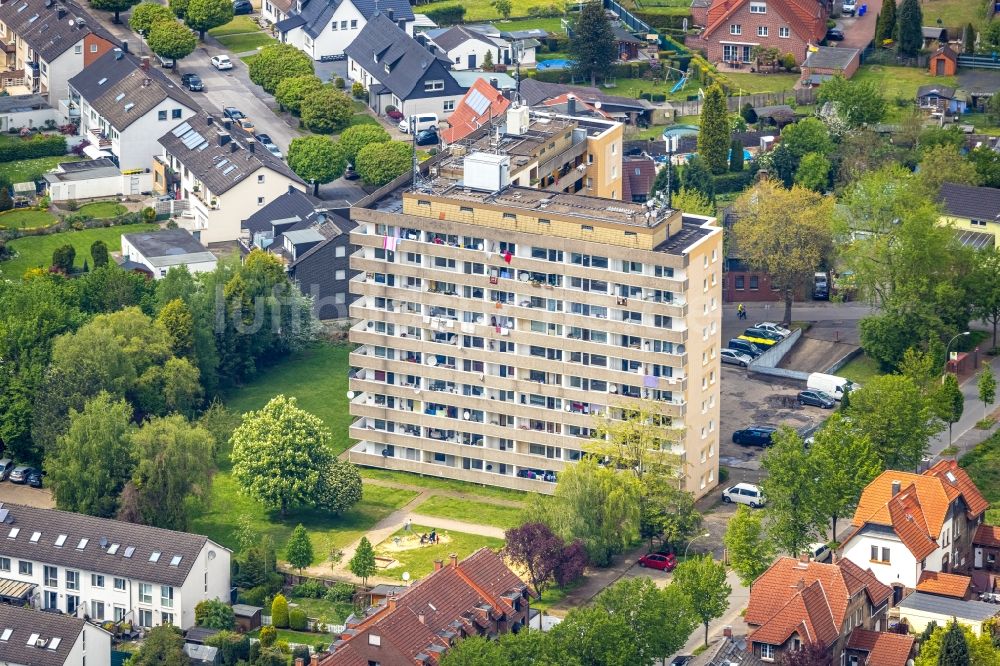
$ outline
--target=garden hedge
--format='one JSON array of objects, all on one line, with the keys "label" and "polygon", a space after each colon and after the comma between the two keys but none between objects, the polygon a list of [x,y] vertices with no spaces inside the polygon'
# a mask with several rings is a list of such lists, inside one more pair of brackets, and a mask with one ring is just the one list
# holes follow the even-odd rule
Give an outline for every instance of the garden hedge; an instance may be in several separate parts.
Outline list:
[{"label": "garden hedge", "polygon": [[305,631],[307,627],[307,619],[305,611],[295,608],[289,609],[288,618],[289,629],[297,631]]},{"label": "garden hedge", "polygon": [[741,172],[728,173],[712,176],[715,195],[738,192],[742,192],[750,184],[753,179],[754,174],[749,170],[745,170]]},{"label": "garden hedge", "polygon": [[433,9],[426,12],[426,16],[439,25],[445,26],[462,23],[466,10],[464,6],[456,4],[457,5],[448,5]]},{"label": "garden hedge", "polygon": [[32,137],[13,141],[0,143],[0,162],[6,162],[18,160],[55,156],[62,156],[67,154],[67,145],[65,137],[61,135],[36,135]]}]

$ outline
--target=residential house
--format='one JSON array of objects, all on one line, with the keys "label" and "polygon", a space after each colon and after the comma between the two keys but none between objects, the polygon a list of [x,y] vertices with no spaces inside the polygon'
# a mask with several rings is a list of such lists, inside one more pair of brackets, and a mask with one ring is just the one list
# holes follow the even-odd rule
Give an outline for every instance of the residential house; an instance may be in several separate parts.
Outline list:
[{"label": "residential house", "polygon": [[[883,633],[887,628],[887,612],[892,595],[891,589],[877,580],[871,569],[863,569],[849,560],[843,559],[831,564],[787,557],[781,557],[753,583],[744,618],[751,630],[747,638],[750,652],[765,661],[774,661],[786,652],[796,650],[806,644],[820,644],[827,648],[832,663],[851,664],[869,663],[873,666],[905,666],[912,650],[913,638]],[[865,655],[886,654],[886,659],[864,661]],[[894,649],[899,638],[907,638],[907,649]],[[860,630],[866,633],[856,637],[853,633]]]},{"label": "residential house", "polygon": [[6,55],[6,80],[21,81],[26,91],[42,95],[52,107],[58,107],[62,116],[72,121],[72,116],[68,104],[68,81],[119,43],[81,6],[72,0],[11,0],[0,4],[0,48]]},{"label": "residential house", "polygon": [[699,655],[694,656],[685,666],[765,666],[765,662],[747,649],[748,645],[745,636],[733,637],[731,629],[727,627],[724,631],[724,637]]},{"label": "residential house", "polygon": [[262,19],[273,26],[289,16],[293,9],[297,7],[296,0],[263,0],[260,9],[260,15]]},{"label": "residential house", "polygon": [[952,114],[966,113],[968,106],[968,95],[952,87],[933,84],[919,86],[916,94],[916,98],[919,108],[939,113]]},{"label": "residential house", "polygon": [[929,59],[929,72],[935,76],[955,76],[957,68],[957,59],[958,55],[948,44],[944,44],[933,53]]},{"label": "residential house", "polygon": [[609,95],[597,88],[543,82],[528,78],[521,81],[520,94],[524,102],[532,108],[541,105],[547,100],[571,93],[580,101],[595,107],[600,102],[600,110],[617,121],[633,125],[646,125],[652,123],[654,107],[649,101]]},{"label": "residential house", "polygon": [[306,185],[282,160],[272,155],[249,134],[234,124],[200,112],[159,138],[163,150],[154,163],[154,192],[175,194],[175,198],[188,202],[188,213],[177,219],[179,225],[187,229],[203,244],[238,240],[240,236],[240,222],[285,193],[291,187],[304,191]]},{"label": "residential house", "polygon": [[984,626],[1000,613],[1000,605],[978,600],[962,600],[951,597],[920,592],[914,592],[902,600],[898,605],[900,619],[905,620],[911,632],[920,633],[933,621],[938,626],[945,626],[954,619],[963,625],[968,626],[975,635],[980,635],[984,630]]},{"label": "residential house", "polygon": [[539,28],[511,31],[504,31],[499,34],[511,43],[513,50],[513,60],[523,66],[531,67],[535,65],[537,60],[537,51],[550,36],[547,31]]},{"label": "residential house", "polygon": [[457,641],[470,636],[496,637],[501,634],[518,631],[526,625],[529,614],[531,593],[527,585],[505,565],[501,557],[488,549],[482,548],[460,562],[454,554],[447,565],[438,560],[432,573],[379,605],[347,619],[345,632],[332,645],[330,654],[319,659],[318,666],[337,666],[378,663],[382,666],[410,666],[422,663],[436,663]]},{"label": "residential house", "polygon": [[943,209],[941,223],[953,225],[957,230],[964,230],[989,233],[995,235],[1000,234],[1000,189],[951,183],[943,183],[938,197]]},{"label": "residential house", "polygon": [[3,603],[0,607],[0,660],[6,666],[68,666],[105,665],[111,663],[111,635],[102,629],[79,618],[59,614],[43,612],[25,607]]},{"label": "residential house", "polygon": [[153,159],[162,151],[158,139],[167,131],[195,115],[200,108],[179,85],[151,65],[148,57],[140,57],[120,49],[115,49],[103,55],[69,81],[69,99],[80,111],[79,134],[92,142],[84,151],[93,158],[110,157],[124,173],[137,172],[143,174],[135,192],[121,192],[128,194],[151,191]]},{"label": "residential house", "polygon": [[884,472],[867,486],[861,496],[852,523],[855,529],[844,541],[841,549],[844,558],[860,566],[870,567],[880,582],[893,587],[897,600],[902,597],[904,590],[915,589],[923,571],[946,573],[971,571],[973,561],[972,539],[984,516],[988,503],[967,474],[954,460],[942,460],[921,474],[889,470]]},{"label": "residential house", "polygon": [[536,110],[552,113],[556,113],[578,118],[586,118],[613,119],[612,115],[602,110],[599,102],[592,103],[578,99],[574,93],[565,93],[565,94],[545,100],[536,106]]},{"label": "residential house", "polygon": [[[231,551],[203,536],[55,510],[4,503],[0,509],[0,572],[3,601],[70,615],[85,614],[94,621],[127,621],[140,628],[169,624],[184,628],[195,625],[194,609],[197,603],[209,599],[229,600]],[[94,659],[88,661],[94,664],[107,662]],[[0,646],[0,660],[6,654]]]},{"label": "residential house", "polygon": [[489,53],[489,60],[494,65],[511,63],[511,44],[501,37],[493,37],[465,26],[457,25],[444,29],[432,30],[424,33],[430,44],[449,59],[453,70],[471,70],[483,68]]},{"label": "residential house", "polygon": [[628,156],[623,158],[622,168],[623,200],[641,203],[647,201],[652,191],[657,171],[655,162],[649,155],[639,155],[637,156]]},{"label": "residential house", "polygon": [[857,49],[820,46],[810,50],[801,68],[802,72],[801,79],[802,83],[807,86],[819,86],[824,82],[836,76],[842,76],[847,79],[851,78],[859,67],[861,51]]},{"label": "residential house", "polygon": [[256,247],[277,255],[285,264],[289,275],[299,286],[304,295],[313,297],[316,316],[322,320],[346,319],[350,280],[357,274],[350,269],[350,256],[354,250],[350,240],[350,232],[354,225],[348,218],[348,207],[332,207],[330,202],[316,199],[291,186],[287,191],[242,222],[241,249],[248,251]]},{"label": "residential house", "polygon": [[947,29],[941,26],[922,26],[923,49],[938,48],[934,45],[947,45],[948,39],[948,33]]},{"label": "residential house", "polygon": [[44,174],[43,178],[46,182],[46,194],[55,202],[115,197],[124,193],[139,194],[141,190],[137,187],[132,190],[133,176],[124,177],[111,158],[104,157],[97,159],[59,163],[55,169]]},{"label": "residential house", "polygon": [[369,106],[378,113],[384,113],[388,106],[394,106],[406,116],[421,113],[435,113],[442,119],[453,111],[457,102],[466,92],[450,74],[451,61],[442,54],[435,55],[396,25],[386,14],[377,13],[345,50],[348,57],[348,74],[351,80],[360,82],[369,93]]},{"label": "residential house", "polygon": [[[1000,527],[985,524],[981,524],[977,529],[973,539],[974,553],[974,569],[979,570],[985,570],[991,574],[995,572],[1000,572],[1000,566],[998,566],[998,555],[1000,555]],[[982,586],[982,588],[994,593],[995,586],[991,584],[987,586]]]},{"label": "residential house", "polygon": [[194,238],[188,230],[179,228],[127,234],[121,236],[121,251],[123,267],[130,270],[138,270],[157,280],[165,277],[170,268],[184,266],[190,273],[207,272],[214,270],[217,264],[217,258]]},{"label": "residential house", "polygon": [[15,132],[23,128],[43,128],[54,124],[62,120],[57,111],[46,101],[45,97],[35,94],[23,94],[21,95],[9,95],[0,97],[0,132]]},{"label": "residential house", "polygon": [[706,15],[704,31],[697,37],[686,42],[689,47],[706,50],[708,61],[743,67],[753,63],[753,48],[759,46],[776,48],[783,54],[790,53],[800,65],[807,58],[809,46],[817,44],[825,37],[829,14],[826,4],[811,0],[713,0]]},{"label": "residential house", "polygon": [[441,137],[444,144],[451,144],[466,137],[481,127],[490,124],[493,118],[502,118],[511,102],[498,90],[483,79],[477,79],[456,106],[455,110],[448,118],[447,122],[448,126],[441,131]]},{"label": "residential house", "polygon": [[285,18],[275,22],[275,28],[281,41],[295,46],[316,60],[342,55],[376,14],[382,13],[409,35],[413,34],[414,16],[408,0],[295,0],[294,8],[289,9]]}]

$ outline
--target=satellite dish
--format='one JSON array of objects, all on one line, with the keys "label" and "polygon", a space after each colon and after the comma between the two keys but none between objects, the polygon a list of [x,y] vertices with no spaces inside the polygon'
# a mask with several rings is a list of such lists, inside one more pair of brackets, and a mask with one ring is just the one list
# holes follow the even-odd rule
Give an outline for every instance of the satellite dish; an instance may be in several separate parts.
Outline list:
[{"label": "satellite dish", "polygon": [[109,541],[107,537],[102,536],[99,540],[99,544],[102,549],[106,549],[109,545]]},{"label": "satellite dish", "polygon": [[437,362],[436,357],[432,356],[429,356],[427,360],[427,365],[432,366],[430,367],[436,366]]},{"label": "satellite dish", "polygon": [[596,101],[594,104],[595,108],[599,110],[601,109],[602,105],[603,104],[599,101]]},{"label": "satellite dish", "polygon": [[353,400],[355,396],[355,393],[352,391],[348,391],[346,394],[348,400]]},{"label": "satellite dish", "polygon": [[525,282],[529,281],[530,277],[530,275],[526,272],[520,272],[518,278],[521,282]]},{"label": "satellite dish", "polygon": [[410,573],[407,571],[402,573],[401,577],[403,581],[409,581],[410,579]]}]

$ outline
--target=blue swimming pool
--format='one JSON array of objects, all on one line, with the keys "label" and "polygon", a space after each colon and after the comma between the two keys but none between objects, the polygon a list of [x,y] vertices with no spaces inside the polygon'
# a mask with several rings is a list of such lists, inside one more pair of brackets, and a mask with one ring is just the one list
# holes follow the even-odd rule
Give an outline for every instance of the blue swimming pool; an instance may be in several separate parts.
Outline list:
[{"label": "blue swimming pool", "polygon": [[575,61],[564,59],[553,59],[549,60],[539,61],[536,66],[537,70],[553,70],[566,69],[572,67],[575,63]]}]

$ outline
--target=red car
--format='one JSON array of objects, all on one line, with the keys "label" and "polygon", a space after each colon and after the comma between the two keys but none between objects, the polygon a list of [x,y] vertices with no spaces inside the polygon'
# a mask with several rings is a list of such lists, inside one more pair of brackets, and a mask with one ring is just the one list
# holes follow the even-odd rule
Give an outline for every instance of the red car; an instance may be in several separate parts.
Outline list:
[{"label": "red car", "polygon": [[657,569],[669,572],[673,570],[676,566],[676,556],[672,554],[653,553],[644,555],[639,559],[638,564],[640,567]]}]

